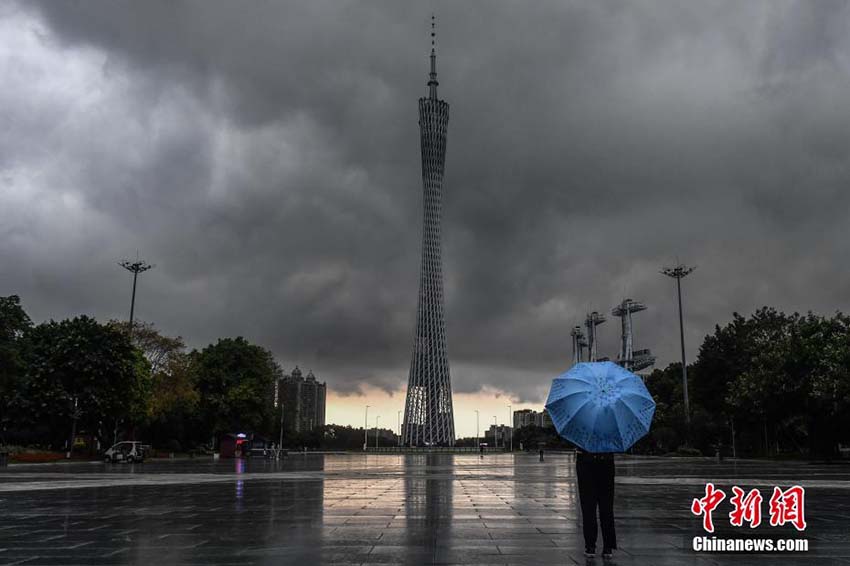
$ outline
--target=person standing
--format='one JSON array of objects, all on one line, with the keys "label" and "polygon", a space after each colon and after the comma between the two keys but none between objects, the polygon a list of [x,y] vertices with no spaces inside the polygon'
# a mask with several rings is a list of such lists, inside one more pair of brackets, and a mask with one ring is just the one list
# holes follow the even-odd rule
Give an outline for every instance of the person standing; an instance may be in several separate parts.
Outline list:
[{"label": "person standing", "polygon": [[582,514],[586,557],[593,557],[596,552],[597,532],[597,509],[602,533],[603,547],[602,557],[607,559],[613,557],[613,550],[617,548],[613,513],[615,465],[613,453],[594,453],[576,450],[576,471],[580,503]]}]

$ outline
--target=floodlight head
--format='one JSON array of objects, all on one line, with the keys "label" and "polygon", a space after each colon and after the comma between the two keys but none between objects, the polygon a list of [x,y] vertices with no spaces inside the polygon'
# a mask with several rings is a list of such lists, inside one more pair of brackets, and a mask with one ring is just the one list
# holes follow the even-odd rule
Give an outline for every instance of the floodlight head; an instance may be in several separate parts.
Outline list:
[{"label": "floodlight head", "polygon": [[118,264],[125,269],[136,274],[141,273],[153,268],[156,265],[149,264],[142,260],[131,261],[126,259],[119,262]]},{"label": "floodlight head", "polygon": [[675,267],[671,268],[667,267],[662,269],[660,273],[672,278],[679,279],[684,278],[695,270],[697,266],[690,267],[680,264]]}]

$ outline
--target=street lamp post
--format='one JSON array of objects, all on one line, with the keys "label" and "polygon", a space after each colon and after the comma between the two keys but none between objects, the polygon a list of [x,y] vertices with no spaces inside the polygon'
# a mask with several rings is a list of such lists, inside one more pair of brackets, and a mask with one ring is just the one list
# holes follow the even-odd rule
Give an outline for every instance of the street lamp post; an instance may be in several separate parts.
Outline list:
[{"label": "street lamp post", "polygon": [[379,425],[380,415],[376,417],[376,426],[375,443],[376,451],[379,446]]},{"label": "street lamp post", "polygon": [[508,420],[510,440],[510,452],[514,451],[513,450],[513,437],[512,406],[508,404]]},{"label": "street lamp post", "polygon": [[475,410],[476,416],[476,448],[480,448],[480,439],[479,418],[479,410]]},{"label": "street lamp post", "polygon": [[401,447],[401,423],[400,419],[402,411],[400,409],[397,413],[398,421],[398,436],[397,438],[398,442],[398,446]]},{"label": "street lamp post", "polygon": [[690,434],[690,418],[687,375],[687,370],[683,326],[683,316],[681,286],[681,279],[685,277],[694,271],[695,267],[690,267],[680,264],[673,268],[665,268],[661,270],[661,274],[676,279],[677,285],[678,304],[680,328],[680,338],[684,407],[686,427],[686,444],[689,444]]},{"label": "street lamp post", "polygon": [[493,419],[494,417],[494,443],[497,448],[498,448],[498,431],[497,418],[494,414]]},{"label": "street lamp post", "polygon": [[280,419],[280,428],[278,450],[279,450],[278,455],[282,454],[282,446],[284,431],[284,406],[282,396],[279,396],[279,402],[281,414]]},{"label": "street lamp post", "polygon": [[366,405],[365,409],[364,426],[364,443],[363,447],[364,453],[367,449],[368,445],[368,410],[370,406]]},{"label": "street lamp post", "polygon": [[66,453],[66,459],[70,459],[72,455],[76,433],[76,428],[77,422],[81,415],[81,412],[78,407],[78,399],[76,395],[73,398],[72,423],[72,428],[69,443],[68,450]]}]

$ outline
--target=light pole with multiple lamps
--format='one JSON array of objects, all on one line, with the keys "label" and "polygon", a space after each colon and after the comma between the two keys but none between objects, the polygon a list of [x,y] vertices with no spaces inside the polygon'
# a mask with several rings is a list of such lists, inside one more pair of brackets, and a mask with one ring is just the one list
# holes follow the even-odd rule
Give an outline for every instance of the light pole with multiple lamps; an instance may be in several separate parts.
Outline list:
[{"label": "light pole with multiple lamps", "polygon": [[138,275],[156,266],[149,264],[144,261],[139,259],[137,254],[137,258],[135,262],[128,260],[119,261],[119,265],[133,274],[133,282],[131,300],[131,304],[129,322],[129,334],[132,338],[133,331],[134,315],[134,309],[137,281]]},{"label": "light pole with multiple lamps", "polygon": [[678,306],[679,313],[680,333],[682,376],[683,389],[684,409],[686,429],[686,445],[689,445],[690,435],[690,419],[688,389],[687,372],[685,349],[683,325],[683,316],[681,286],[681,279],[685,277],[694,271],[695,267],[688,267],[682,264],[680,264],[673,268],[663,268],[660,272],[664,275],[676,279],[677,284]]},{"label": "light pole with multiple lamps", "polygon": [[[126,259],[118,263],[123,268],[133,273],[133,282],[131,298],[131,306],[130,310],[128,335],[132,342],[134,323],[134,310],[137,280],[139,274],[151,269],[155,266],[139,259],[137,250],[137,257],[135,261],[131,261]],[[116,418],[113,434],[113,444],[117,443],[118,427],[120,420]]]}]

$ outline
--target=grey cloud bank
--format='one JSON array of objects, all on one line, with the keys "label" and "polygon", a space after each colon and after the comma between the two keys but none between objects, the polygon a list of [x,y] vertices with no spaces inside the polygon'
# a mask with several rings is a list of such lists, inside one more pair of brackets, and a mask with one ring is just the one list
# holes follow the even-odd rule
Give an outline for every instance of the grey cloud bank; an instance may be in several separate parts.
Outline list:
[{"label": "grey cloud bank", "polygon": [[[653,348],[663,365],[678,357],[674,285],[657,271],[677,258],[700,266],[685,282],[688,353],[692,360],[702,337],[737,311],[748,313],[766,303],[785,310],[847,310],[850,117],[850,15],[844,2],[436,2],[427,5],[333,2],[85,2],[10,3],[0,7],[0,239],[0,294],[19,293],[35,319],[90,313],[102,319],[127,316],[130,283],[115,261],[138,250],[158,268],[141,276],[136,315],[200,347],[220,336],[243,335],[271,349],[283,364],[312,367],[338,391],[356,391],[364,382],[392,391],[406,384],[418,281],[421,196],[416,100],[426,92],[430,11],[437,12],[440,93],[450,104],[443,229],[449,350],[454,390],[502,389],[519,399],[539,400],[550,377],[569,365],[569,330],[590,309],[607,312],[626,295],[646,302],[651,309],[636,318],[636,346]],[[602,327],[602,354],[615,355],[619,330],[614,319]]]}]

